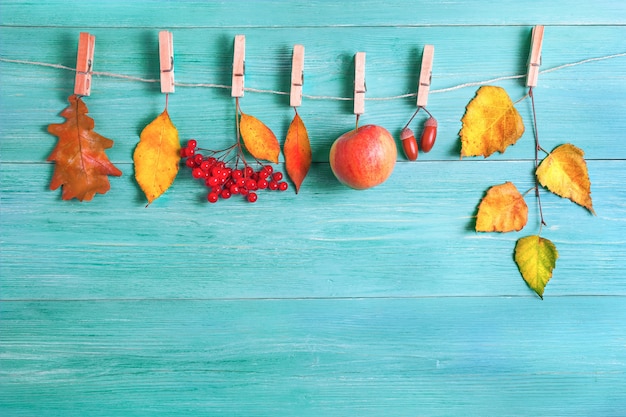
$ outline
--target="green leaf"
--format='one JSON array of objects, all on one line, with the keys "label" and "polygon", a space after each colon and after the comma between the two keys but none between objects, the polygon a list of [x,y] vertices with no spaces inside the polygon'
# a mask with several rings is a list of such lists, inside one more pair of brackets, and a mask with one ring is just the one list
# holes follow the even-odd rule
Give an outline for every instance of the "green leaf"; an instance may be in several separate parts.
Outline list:
[{"label": "green leaf", "polygon": [[549,240],[536,235],[531,235],[519,239],[516,244],[515,251],[515,261],[523,278],[530,287],[543,299],[543,295],[544,289],[550,279],[558,257],[558,253],[554,244]]}]

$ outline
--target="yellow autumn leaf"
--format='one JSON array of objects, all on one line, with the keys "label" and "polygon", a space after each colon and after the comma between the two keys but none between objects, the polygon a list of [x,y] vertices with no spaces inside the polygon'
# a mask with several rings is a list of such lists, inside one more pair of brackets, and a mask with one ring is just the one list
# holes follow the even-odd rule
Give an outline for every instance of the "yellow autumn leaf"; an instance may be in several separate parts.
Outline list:
[{"label": "yellow autumn leaf", "polygon": [[135,177],[137,181],[150,203],[164,193],[172,184],[178,172],[180,159],[180,144],[177,130],[165,109],[161,114],[145,127],[141,133],[139,142],[135,149],[134,154]]},{"label": "yellow autumn leaf", "polygon": [[259,119],[241,112],[240,125],[240,132],[245,146],[249,153],[257,159],[269,161],[274,163],[278,163],[280,151],[280,147],[279,143],[271,129],[264,124]]},{"label": "yellow autumn leaf", "polygon": [[507,181],[506,183],[494,186],[489,189],[479,205],[475,230],[479,232],[502,232],[519,231],[526,225],[528,217],[528,207],[523,197],[513,183]]},{"label": "yellow autumn leaf", "polygon": [[572,144],[563,144],[554,149],[541,163],[536,171],[536,175],[539,182],[553,193],[557,195],[568,199],[586,208],[593,214],[595,214],[592,204],[591,193],[590,189],[591,185],[585,160],[583,151]]},{"label": "yellow autumn leaf", "polygon": [[551,277],[558,258],[558,252],[554,244],[549,240],[536,235],[531,235],[519,239],[516,244],[514,258],[522,276],[532,290],[533,289],[543,299],[544,289]]},{"label": "yellow autumn leaf", "polygon": [[514,144],[524,133],[524,126],[523,121],[506,91],[502,87],[484,86],[477,91],[476,95],[467,105],[465,114],[462,119],[462,128],[459,134],[461,138],[461,157],[468,156],[482,156],[487,157],[497,151],[503,153],[508,146]]},{"label": "yellow autumn leaf", "polygon": [[286,170],[296,189],[297,194],[300,187],[309,170],[312,160],[312,154],[307,130],[299,115],[296,113],[289,127],[283,148],[283,152],[285,157],[285,164]]}]

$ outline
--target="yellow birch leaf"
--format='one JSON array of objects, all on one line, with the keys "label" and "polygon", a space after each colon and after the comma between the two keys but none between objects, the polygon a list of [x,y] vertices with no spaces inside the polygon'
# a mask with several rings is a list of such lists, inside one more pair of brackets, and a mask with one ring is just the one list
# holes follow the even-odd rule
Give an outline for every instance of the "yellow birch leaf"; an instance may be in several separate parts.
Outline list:
[{"label": "yellow birch leaf", "polygon": [[172,184],[178,172],[180,159],[180,144],[176,127],[172,123],[166,109],[161,114],[145,127],[141,133],[139,142],[134,151],[135,178],[146,196],[149,204],[164,193]]},{"label": "yellow birch leaf", "polygon": [[539,182],[553,193],[557,195],[568,199],[586,208],[593,214],[595,214],[592,204],[591,193],[590,189],[591,185],[585,160],[583,151],[572,144],[563,144],[554,149],[541,163],[536,171],[536,175]]},{"label": "yellow birch leaf", "polygon": [[312,160],[312,154],[307,130],[299,115],[296,113],[289,127],[283,148],[286,170],[296,189],[297,194],[300,187],[309,170]]},{"label": "yellow birch leaf", "polygon": [[536,235],[531,235],[519,239],[516,244],[514,258],[522,276],[532,290],[533,289],[542,299],[545,287],[552,276],[552,272],[555,267],[558,256],[558,252],[554,244],[549,240]]},{"label": "yellow birch leaf", "polygon": [[508,146],[516,143],[523,134],[525,128],[521,117],[515,108],[513,103],[505,90],[501,87],[489,86],[483,86],[477,91],[476,95],[467,105],[465,114],[462,119],[462,128],[459,134],[462,142],[461,157],[468,156],[482,156],[487,157],[497,151],[503,153]]},{"label": "yellow birch leaf", "polygon": [[502,232],[519,231],[526,225],[528,217],[528,207],[523,197],[513,183],[508,182],[494,186],[489,189],[479,205],[476,224],[476,232]]},{"label": "yellow birch leaf", "polygon": [[277,164],[280,152],[280,145],[273,132],[264,124],[258,119],[252,116],[242,113],[240,121],[240,132],[246,148],[254,158],[269,161]]}]

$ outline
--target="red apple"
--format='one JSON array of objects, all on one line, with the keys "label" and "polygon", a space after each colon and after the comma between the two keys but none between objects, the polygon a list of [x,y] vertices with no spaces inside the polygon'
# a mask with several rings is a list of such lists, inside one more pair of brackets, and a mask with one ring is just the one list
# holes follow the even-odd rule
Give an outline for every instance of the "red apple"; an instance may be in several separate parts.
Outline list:
[{"label": "red apple", "polygon": [[342,135],[332,145],[329,159],[331,168],[334,174],[340,182],[354,189],[367,189],[383,183],[391,174],[394,168],[397,156],[397,151],[395,141],[391,134],[384,128],[376,125],[365,125]]}]

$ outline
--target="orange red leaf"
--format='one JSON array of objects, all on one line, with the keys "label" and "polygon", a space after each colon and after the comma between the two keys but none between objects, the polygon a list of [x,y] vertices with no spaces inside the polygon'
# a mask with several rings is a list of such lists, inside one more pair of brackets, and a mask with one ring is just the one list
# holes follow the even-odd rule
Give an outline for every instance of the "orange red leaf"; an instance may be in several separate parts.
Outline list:
[{"label": "orange red leaf", "polygon": [[168,113],[165,109],[160,115],[144,128],[140,135],[140,141],[136,147],[134,153],[135,177],[137,181],[150,203],[163,194],[172,184],[178,172],[180,159],[180,144],[177,130],[171,121]]},{"label": "orange red leaf", "polygon": [[305,126],[297,112],[296,113],[289,127],[283,148],[283,152],[285,157],[285,164],[287,173],[294,184],[297,193],[310,168],[312,160],[312,155],[308,133]]},{"label": "orange red leaf", "polygon": [[497,151],[503,153],[508,146],[516,143],[525,131],[523,121],[510,98],[503,88],[492,86],[483,86],[477,91],[476,95],[467,105],[465,114],[461,120],[463,124],[460,134],[462,144],[461,156],[482,156],[487,157]]},{"label": "orange red leaf", "polygon": [[280,147],[279,143],[271,129],[264,124],[258,119],[242,112],[240,120],[240,131],[245,147],[251,155],[260,160],[266,160],[274,163],[278,163],[280,151]]},{"label": "orange red leaf", "polygon": [[121,176],[122,172],[111,163],[104,150],[113,147],[113,141],[93,131],[95,124],[94,120],[87,115],[89,109],[78,95],[71,95],[68,99],[70,104],[60,114],[67,120],[60,124],[49,124],[48,132],[58,137],[57,144],[47,160],[55,162],[55,167],[49,188],[54,190],[62,186],[62,200],[69,200],[75,198],[81,201],[91,200],[96,193],[105,194],[110,188],[108,175]]}]

